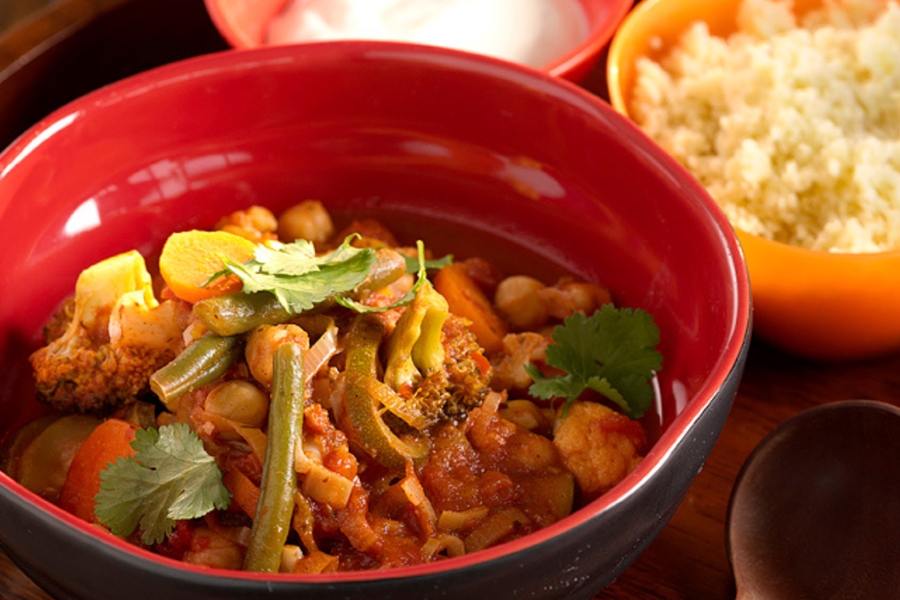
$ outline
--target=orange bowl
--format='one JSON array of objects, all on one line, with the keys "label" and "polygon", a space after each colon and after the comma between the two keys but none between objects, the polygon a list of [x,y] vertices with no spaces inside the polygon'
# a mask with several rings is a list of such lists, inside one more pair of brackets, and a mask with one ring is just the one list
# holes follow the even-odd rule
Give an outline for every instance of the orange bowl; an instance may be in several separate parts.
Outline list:
[{"label": "orange bowl", "polygon": [[[900,310],[896,304],[900,293],[900,250],[874,253],[840,253],[806,249],[770,240],[738,229],[737,234],[745,254],[751,281],[754,310],[754,332],[761,338],[793,354],[819,360],[859,359],[883,354],[900,348]],[[736,30],[736,13],[742,0],[644,0],[627,16],[611,42],[607,67],[610,102],[617,111],[628,116],[636,74],[636,62],[640,57],[661,58],[693,22],[704,20],[713,35],[726,36]],[[803,14],[822,5],[821,0],[795,0],[795,13]]]},{"label": "orange bowl", "polygon": [[[574,82],[580,82],[588,75],[620,24],[633,5],[633,0],[572,0],[579,6],[585,17],[587,30],[584,39],[577,45],[540,68],[543,72]],[[270,21],[286,8],[290,0],[205,0],[206,7],[212,21],[224,39],[236,49],[251,48],[266,45],[267,32]]]}]

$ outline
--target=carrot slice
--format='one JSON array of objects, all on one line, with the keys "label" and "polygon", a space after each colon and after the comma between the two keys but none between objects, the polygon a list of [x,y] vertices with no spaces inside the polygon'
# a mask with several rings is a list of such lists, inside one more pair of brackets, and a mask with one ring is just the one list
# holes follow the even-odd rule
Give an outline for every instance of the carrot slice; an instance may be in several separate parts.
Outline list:
[{"label": "carrot slice", "polygon": [[240,291],[242,282],[234,275],[219,278],[205,286],[212,276],[225,268],[224,258],[241,264],[254,257],[255,244],[249,240],[225,231],[210,231],[190,230],[170,235],[163,248],[159,262],[160,273],[170,290],[177,298],[193,303],[211,297]]},{"label": "carrot slice", "polygon": [[136,427],[120,419],[109,419],[96,427],[74,455],[59,497],[59,506],[65,510],[86,521],[93,523],[98,522],[94,513],[95,503],[94,498],[100,490],[100,472],[120,457],[132,456],[135,452],[130,443],[134,440]]},{"label": "carrot slice", "polygon": [[242,472],[236,469],[232,469],[223,476],[223,483],[227,489],[231,492],[234,504],[245,512],[251,518],[255,517],[256,509],[261,489]]},{"label": "carrot slice", "polygon": [[435,275],[433,286],[447,301],[451,313],[469,320],[469,328],[476,337],[479,344],[489,353],[502,349],[502,338],[508,331],[508,326],[494,309],[490,301],[472,277],[467,274],[464,267],[459,262],[444,267]]}]

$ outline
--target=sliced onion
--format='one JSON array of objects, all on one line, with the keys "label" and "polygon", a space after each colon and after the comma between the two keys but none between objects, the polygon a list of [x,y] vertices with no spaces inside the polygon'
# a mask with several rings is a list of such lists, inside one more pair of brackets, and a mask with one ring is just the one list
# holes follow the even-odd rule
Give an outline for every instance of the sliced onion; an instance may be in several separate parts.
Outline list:
[{"label": "sliced onion", "polygon": [[324,332],[305,354],[304,361],[304,370],[305,376],[308,382],[337,352],[338,348],[338,329],[331,320]]}]

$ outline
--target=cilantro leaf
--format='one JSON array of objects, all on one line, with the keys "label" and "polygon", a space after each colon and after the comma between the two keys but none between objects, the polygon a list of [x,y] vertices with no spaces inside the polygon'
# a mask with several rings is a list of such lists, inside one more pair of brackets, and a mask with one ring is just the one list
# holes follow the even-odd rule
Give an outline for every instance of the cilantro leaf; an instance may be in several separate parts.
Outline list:
[{"label": "cilantro leaf", "polygon": [[[411,271],[417,273],[416,281],[411,288],[404,296],[387,306],[370,306],[347,297],[339,296],[335,298],[339,305],[362,314],[369,313],[383,312],[392,308],[409,305],[416,296],[419,289],[427,278],[427,270],[429,262],[433,263],[433,261],[426,261],[424,257],[424,244],[420,239],[417,243],[417,252],[416,269]],[[407,272],[410,272],[410,258],[406,256],[407,266]]]},{"label": "cilantro leaf", "polygon": [[356,248],[350,244],[359,234],[350,234],[336,250],[317,256],[312,242],[300,239],[292,243],[257,247],[252,260],[242,263],[223,258],[225,269],[213,275],[206,284],[225,274],[232,273],[242,280],[242,293],[268,292],[273,294],[284,309],[293,314],[298,314],[329,298],[334,298],[340,305],[360,313],[380,312],[411,303],[429,268],[440,268],[453,261],[451,255],[432,260],[424,260],[424,247],[421,241],[417,242],[418,258],[405,257],[407,272],[418,272],[418,277],[412,289],[403,297],[389,306],[372,307],[342,295],[353,290],[365,280],[376,261],[376,254],[373,248]]},{"label": "cilantro leaf", "polygon": [[[454,257],[451,253],[437,259],[424,260],[424,268],[430,270],[440,269],[453,263]],[[407,273],[417,273],[421,267],[420,263],[421,257],[414,258],[409,256],[404,256],[406,263],[406,267]]]},{"label": "cilantro leaf", "polygon": [[662,365],[662,356],[655,348],[659,340],[659,331],[652,318],[646,311],[625,308],[619,309],[608,303],[588,317],[580,313],[573,314],[554,330],[552,338],[555,343],[547,347],[546,364],[565,371],[565,375],[546,377],[532,363],[525,367],[534,382],[528,390],[533,396],[543,399],[566,398],[564,410],[587,389],[594,390],[615,403],[631,418],[640,418],[651,405],[654,392],[650,382],[654,373]]},{"label": "cilantro leaf", "polygon": [[132,445],[136,452],[132,457],[120,457],[100,473],[100,490],[95,497],[95,513],[100,521],[108,526],[115,535],[127,536],[140,527],[143,542],[147,544],[162,542],[174,529],[175,521],[200,517],[216,509],[226,509],[230,503],[230,494],[222,482],[222,475],[213,458],[205,450],[199,437],[184,422],[155,429],[138,429]]},{"label": "cilantro leaf", "polygon": [[244,263],[225,260],[226,270],[213,276],[211,280],[226,272],[234,273],[241,279],[244,293],[264,291],[273,293],[284,309],[294,314],[298,314],[337,294],[349,291],[364,281],[376,260],[375,251],[370,248],[356,248],[350,245],[354,236],[348,236],[339,248],[320,256],[316,256],[313,244],[305,239],[273,247],[259,246],[253,259]]}]

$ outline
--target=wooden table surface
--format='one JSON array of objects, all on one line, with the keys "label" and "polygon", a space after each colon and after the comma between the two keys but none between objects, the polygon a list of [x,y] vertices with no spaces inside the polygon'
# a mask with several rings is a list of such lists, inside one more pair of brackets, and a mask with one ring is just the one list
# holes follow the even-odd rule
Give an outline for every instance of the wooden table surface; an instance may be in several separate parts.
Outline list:
[{"label": "wooden table surface", "polygon": [[[807,361],[784,354],[754,338],[742,384],[725,427],[706,464],[693,483],[678,511],[646,552],[609,587],[596,596],[600,599],[668,599],[713,600],[734,599],[735,591],[727,556],[724,522],[733,482],[746,457],[765,435],[779,423],[805,409],[827,402],[849,399],[873,399],[900,405],[900,353],[866,361],[828,364]],[[54,108],[86,92],[136,72],[179,59],[227,48],[208,20],[201,0],[58,0],[0,33],[0,147],[5,147],[24,130]],[[9,600],[49,598],[0,553],[0,599]],[[604,96],[603,64],[583,84],[592,91]]]}]

